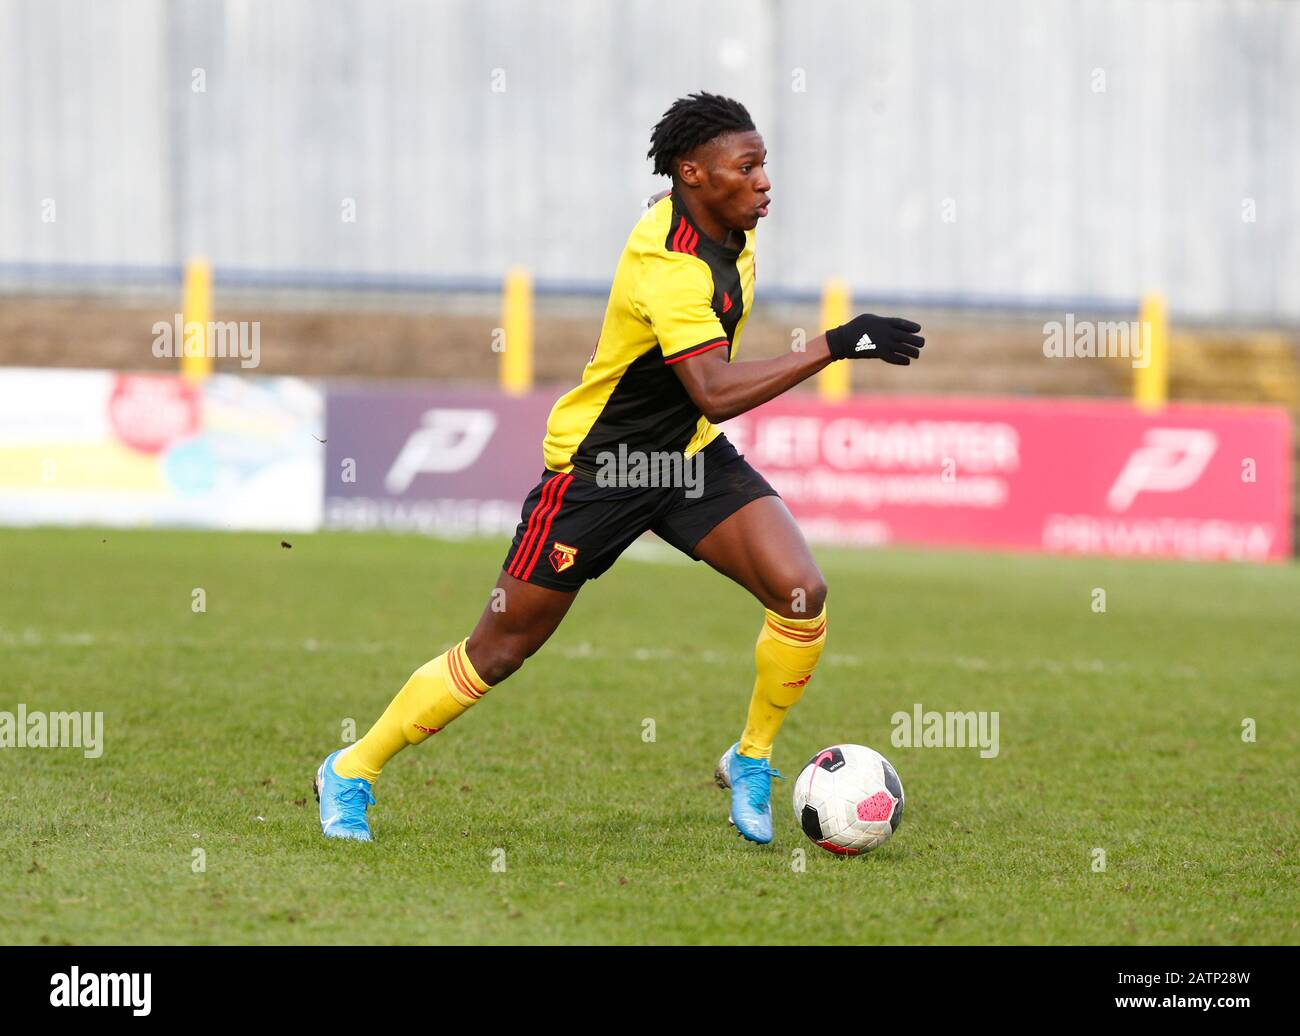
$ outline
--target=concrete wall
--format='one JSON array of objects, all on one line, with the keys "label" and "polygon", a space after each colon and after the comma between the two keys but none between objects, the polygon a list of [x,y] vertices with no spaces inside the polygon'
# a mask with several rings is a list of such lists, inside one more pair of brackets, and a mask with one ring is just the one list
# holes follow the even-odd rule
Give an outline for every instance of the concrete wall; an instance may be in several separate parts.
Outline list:
[{"label": "concrete wall", "polygon": [[221,270],[334,271],[344,278],[496,278],[514,262],[531,266],[539,278],[605,285],[642,198],[658,187],[644,158],[650,127],[675,96],[700,88],[729,93],[747,103],[769,145],[774,207],[760,228],[759,288],[814,289],[829,274],[846,276],[858,295],[1129,299],[1148,289],[1167,291],[1174,315],[1300,323],[1300,5],[1262,0],[918,0],[914,3],[644,0],[570,3],[254,0],[0,0],[0,273],[20,282],[33,263],[169,266],[200,250]]}]

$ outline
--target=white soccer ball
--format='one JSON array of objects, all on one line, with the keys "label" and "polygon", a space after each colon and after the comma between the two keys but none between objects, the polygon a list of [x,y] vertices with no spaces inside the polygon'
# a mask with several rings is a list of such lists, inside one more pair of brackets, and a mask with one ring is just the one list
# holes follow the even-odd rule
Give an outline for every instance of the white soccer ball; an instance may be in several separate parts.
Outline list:
[{"label": "white soccer ball", "polygon": [[815,755],[803,769],[794,783],[793,803],[796,819],[810,839],[826,850],[840,855],[858,855],[875,849],[887,842],[901,821],[904,807],[904,791],[894,768],[883,756],[868,747],[852,744],[829,746]]}]

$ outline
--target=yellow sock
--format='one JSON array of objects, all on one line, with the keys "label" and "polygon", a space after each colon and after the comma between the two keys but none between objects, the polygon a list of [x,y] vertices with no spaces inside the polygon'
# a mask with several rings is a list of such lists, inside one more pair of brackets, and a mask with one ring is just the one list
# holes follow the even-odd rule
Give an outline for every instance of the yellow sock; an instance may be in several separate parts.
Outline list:
[{"label": "yellow sock", "polygon": [[819,616],[808,619],[790,619],[768,609],[756,644],[755,655],[757,673],[745,728],[740,741],[739,754],[753,758],[770,758],[774,740],[789,708],[801,698],[822,653],[826,631],[826,610],[824,606]]},{"label": "yellow sock", "polygon": [[361,777],[373,782],[390,759],[409,744],[419,744],[462,714],[490,689],[481,679],[470,662],[465,650],[466,641],[462,641],[452,648],[415,671],[378,720],[364,737],[336,758],[333,769],[342,777]]}]

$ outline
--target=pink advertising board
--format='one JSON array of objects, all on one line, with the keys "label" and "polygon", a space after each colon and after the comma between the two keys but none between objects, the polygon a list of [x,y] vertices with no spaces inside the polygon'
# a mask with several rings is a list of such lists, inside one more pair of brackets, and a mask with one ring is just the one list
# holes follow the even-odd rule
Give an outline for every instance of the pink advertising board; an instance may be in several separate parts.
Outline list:
[{"label": "pink advertising board", "polygon": [[1264,561],[1290,557],[1292,440],[1289,414],[1278,408],[1172,405],[1151,414],[1120,401],[983,398],[858,397],[837,406],[806,397],[781,398],[725,424],[727,434],[779,491],[811,539],[869,545],[920,544],[1021,549],[1069,553]]}]

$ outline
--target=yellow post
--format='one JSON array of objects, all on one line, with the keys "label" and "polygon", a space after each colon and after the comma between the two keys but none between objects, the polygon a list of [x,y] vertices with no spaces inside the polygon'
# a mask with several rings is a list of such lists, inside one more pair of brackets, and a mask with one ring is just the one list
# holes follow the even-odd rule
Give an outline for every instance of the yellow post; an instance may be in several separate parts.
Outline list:
[{"label": "yellow post", "polygon": [[212,271],[209,263],[204,257],[192,257],[186,265],[184,279],[182,314],[182,341],[180,345],[181,373],[188,379],[198,382],[210,375],[212,370],[212,360],[207,351],[207,332],[211,318]]},{"label": "yellow post", "polygon": [[1158,409],[1164,405],[1168,396],[1168,323],[1165,299],[1158,293],[1150,293],[1142,298],[1139,315],[1139,332],[1145,347],[1146,366],[1134,368],[1134,401],[1138,406],[1148,410]]},{"label": "yellow post", "polygon": [[516,267],[508,272],[504,284],[502,322],[504,334],[503,351],[500,368],[500,388],[509,395],[522,395],[531,390],[533,381],[533,293],[531,277],[527,269]]},{"label": "yellow post", "polygon": [[[822,295],[821,326],[825,329],[834,328],[851,320],[849,288],[842,278],[831,278],[825,282]],[[850,366],[849,362],[834,362],[818,374],[818,391],[823,402],[836,403],[846,400],[851,393]]]}]

